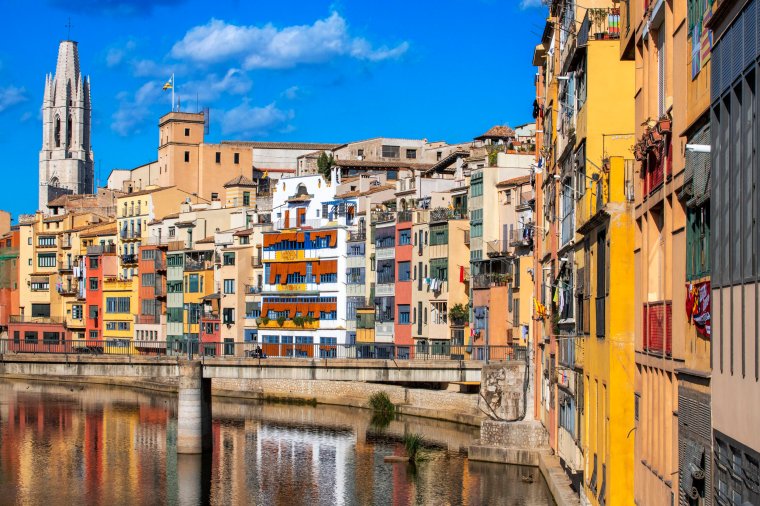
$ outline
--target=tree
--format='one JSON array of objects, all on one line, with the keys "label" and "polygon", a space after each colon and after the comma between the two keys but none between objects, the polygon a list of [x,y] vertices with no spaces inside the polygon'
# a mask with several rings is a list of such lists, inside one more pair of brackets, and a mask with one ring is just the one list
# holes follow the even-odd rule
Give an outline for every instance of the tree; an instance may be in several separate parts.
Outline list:
[{"label": "tree", "polygon": [[328,156],[326,152],[323,151],[319,156],[317,160],[318,171],[326,180],[330,180],[331,169],[334,163],[334,159],[332,153]]}]

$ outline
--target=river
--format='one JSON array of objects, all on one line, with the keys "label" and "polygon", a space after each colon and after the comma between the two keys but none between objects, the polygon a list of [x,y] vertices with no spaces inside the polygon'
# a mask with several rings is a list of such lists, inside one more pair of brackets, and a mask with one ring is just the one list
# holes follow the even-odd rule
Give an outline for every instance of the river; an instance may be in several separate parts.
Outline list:
[{"label": "river", "polygon": [[[466,448],[478,435],[477,428],[451,423],[405,416],[378,424],[367,410],[329,406],[287,405],[215,398],[213,402],[213,452],[205,457],[176,455],[176,395],[143,390],[106,386],[1,380],[0,385],[0,504],[99,504],[111,506],[126,504],[265,504],[270,505],[433,504],[543,505],[552,503],[546,484],[536,469],[467,461]],[[402,436],[407,431],[425,436],[424,460],[416,465],[384,463],[384,456],[403,454]],[[522,478],[532,475],[532,484]]]}]

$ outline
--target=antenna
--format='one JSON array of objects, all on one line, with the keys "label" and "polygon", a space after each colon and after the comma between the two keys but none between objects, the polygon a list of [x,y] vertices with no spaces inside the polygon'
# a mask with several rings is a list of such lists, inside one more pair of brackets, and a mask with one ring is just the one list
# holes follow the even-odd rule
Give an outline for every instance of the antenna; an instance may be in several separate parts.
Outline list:
[{"label": "antenna", "polygon": [[210,110],[207,106],[203,108],[204,120],[204,135],[208,135],[209,134],[210,126]]},{"label": "antenna", "polygon": [[67,28],[67,40],[71,40],[70,35],[70,31],[72,26],[70,17],[69,17],[66,25],[65,25]]}]

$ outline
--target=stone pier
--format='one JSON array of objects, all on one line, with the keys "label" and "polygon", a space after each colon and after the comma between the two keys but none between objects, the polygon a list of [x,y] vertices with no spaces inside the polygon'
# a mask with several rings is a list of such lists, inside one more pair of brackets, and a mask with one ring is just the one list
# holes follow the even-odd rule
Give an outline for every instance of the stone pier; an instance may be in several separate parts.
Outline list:
[{"label": "stone pier", "polygon": [[202,367],[200,361],[182,361],[179,368],[178,405],[178,421],[177,452],[181,454],[199,454],[212,449],[211,426],[211,379],[203,378]]}]

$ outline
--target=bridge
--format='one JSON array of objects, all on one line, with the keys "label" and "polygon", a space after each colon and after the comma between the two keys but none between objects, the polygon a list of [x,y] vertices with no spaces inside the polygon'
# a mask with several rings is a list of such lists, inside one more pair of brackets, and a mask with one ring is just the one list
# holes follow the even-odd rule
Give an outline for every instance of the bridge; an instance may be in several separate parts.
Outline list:
[{"label": "bridge", "polygon": [[[211,449],[211,380],[215,378],[259,380],[259,379],[353,381],[378,383],[457,383],[457,382],[481,382],[481,371],[486,360],[475,360],[471,357],[485,357],[490,360],[525,360],[525,348],[503,346],[450,349],[446,355],[415,352],[412,356],[404,359],[398,358],[398,350],[393,345],[383,345],[381,352],[390,358],[361,358],[378,356],[376,348],[370,352],[362,347],[367,345],[333,345],[326,350],[324,345],[305,345],[312,349],[303,348],[304,345],[295,345],[291,352],[275,356],[267,355],[257,346],[230,346],[231,343],[211,343],[219,346],[223,353],[216,354],[217,348],[200,347],[172,351],[172,343],[130,342],[127,346],[79,341],[23,342],[24,341],[0,340],[0,375],[34,377],[34,376],[169,377],[179,379],[177,450],[179,453],[195,454]],[[299,355],[295,346],[301,346]]]}]

